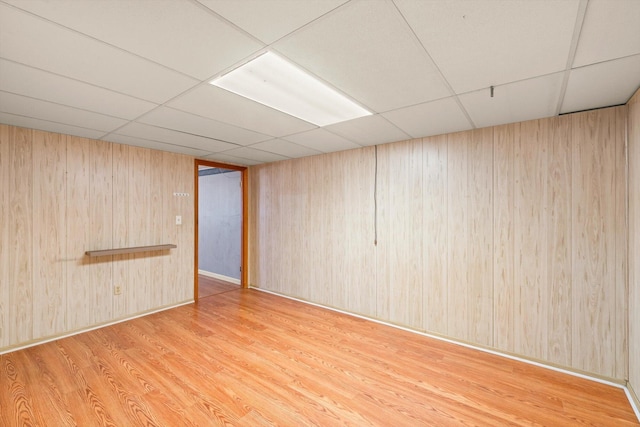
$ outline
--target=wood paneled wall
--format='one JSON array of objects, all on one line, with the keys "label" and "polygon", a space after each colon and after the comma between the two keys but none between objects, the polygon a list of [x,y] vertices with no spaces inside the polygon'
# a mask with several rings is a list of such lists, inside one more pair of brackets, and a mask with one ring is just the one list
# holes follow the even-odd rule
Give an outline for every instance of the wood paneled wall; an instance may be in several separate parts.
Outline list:
[{"label": "wood paneled wall", "polygon": [[635,394],[636,398],[640,400],[640,89],[628,103],[628,146],[629,168],[629,268],[629,371],[629,383]]},{"label": "wood paneled wall", "polygon": [[250,285],[391,322],[590,373],[622,380],[627,378],[626,285],[627,261],[625,132],[627,107],[620,107],[446,135],[252,167],[250,173],[252,219]]},{"label": "wood paneled wall", "polygon": [[[193,250],[194,244],[193,161],[191,157],[63,135],[0,125],[0,350],[123,318],[154,309],[193,299]],[[119,247],[152,245],[173,242],[178,248],[170,251],[90,258],[84,255],[85,251]],[[183,225],[175,226],[175,215],[183,215]],[[114,295],[115,285],[122,286],[122,295]],[[190,193],[191,197],[173,196],[173,192]]]}]

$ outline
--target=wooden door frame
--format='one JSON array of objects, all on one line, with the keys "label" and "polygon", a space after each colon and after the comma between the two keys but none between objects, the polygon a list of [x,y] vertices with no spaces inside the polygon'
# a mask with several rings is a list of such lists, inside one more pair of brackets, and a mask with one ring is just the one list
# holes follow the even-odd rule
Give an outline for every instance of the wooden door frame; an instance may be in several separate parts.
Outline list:
[{"label": "wooden door frame", "polygon": [[198,258],[199,242],[199,166],[205,166],[240,171],[241,175],[242,219],[241,234],[241,271],[240,282],[242,288],[248,288],[248,265],[247,261],[248,251],[248,188],[247,184],[248,168],[244,166],[233,165],[200,159],[195,159],[194,165],[195,175],[194,191],[195,215],[195,233],[194,240],[195,244],[194,259],[194,301],[198,302],[198,270],[199,262]]}]

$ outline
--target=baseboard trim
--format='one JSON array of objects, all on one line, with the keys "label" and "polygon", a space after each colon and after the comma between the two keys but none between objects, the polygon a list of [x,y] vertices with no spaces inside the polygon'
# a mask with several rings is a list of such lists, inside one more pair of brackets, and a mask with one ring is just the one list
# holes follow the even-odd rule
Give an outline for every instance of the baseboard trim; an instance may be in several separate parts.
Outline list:
[{"label": "baseboard trim", "polygon": [[145,316],[167,310],[194,303],[194,299],[190,299],[179,303],[165,306],[134,314],[134,315],[129,316],[103,323],[61,334],[47,337],[42,339],[32,340],[27,343],[23,343],[13,347],[8,347],[0,350],[0,355],[10,353],[61,339],[87,332],[99,329]]},{"label": "baseboard trim", "polygon": [[640,400],[633,387],[630,383],[627,383],[627,385],[625,389],[625,392],[635,413],[637,418],[639,422],[640,420]]},{"label": "baseboard trim", "polygon": [[619,383],[614,380],[602,378],[600,377],[567,369],[503,352],[478,346],[465,342],[413,329],[370,317],[346,311],[333,307],[320,304],[272,291],[253,286],[249,288],[262,292],[271,294],[340,313],[391,327],[419,335],[431,338],[498,356],[536,366],[588,380],[622,389],[625,393],[634,412],[640,422],[640,415],[639,406],[637,403],[637,396],[631,387],[628,383]]},{"label": "baseboard trim", "polygon": [[216,279],[228,282],[235,284],[240,285],[240,280],[238,279],[207,271],[198,269],[198,274],[202,275]]}]

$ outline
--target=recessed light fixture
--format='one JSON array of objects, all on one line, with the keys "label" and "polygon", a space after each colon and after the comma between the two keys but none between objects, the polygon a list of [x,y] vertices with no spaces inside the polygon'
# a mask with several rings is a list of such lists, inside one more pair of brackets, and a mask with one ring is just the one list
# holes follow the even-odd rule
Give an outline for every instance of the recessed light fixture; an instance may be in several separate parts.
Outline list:
[{"label": "recessed light fixture", "polygon": [[372,113],[289,62],[271,52],[267,52],[249,62],[210,82],[211,84],[319,126],[324,126],[372,114]]}]

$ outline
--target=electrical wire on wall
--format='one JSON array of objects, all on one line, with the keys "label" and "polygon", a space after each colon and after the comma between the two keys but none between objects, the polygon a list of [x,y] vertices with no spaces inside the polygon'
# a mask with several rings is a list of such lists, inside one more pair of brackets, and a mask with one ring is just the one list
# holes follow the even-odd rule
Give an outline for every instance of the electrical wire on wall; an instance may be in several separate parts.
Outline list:
[{"label": "electrical wire on wall", "polygon": [[378,185],[377,181],[378,177],[378,148],[375,144],[374,149],[375,162],[374,165],[374,246],[377,246],[377,234],[378,230],[377,229],[378,225],[377,216],[377,189]]}]

